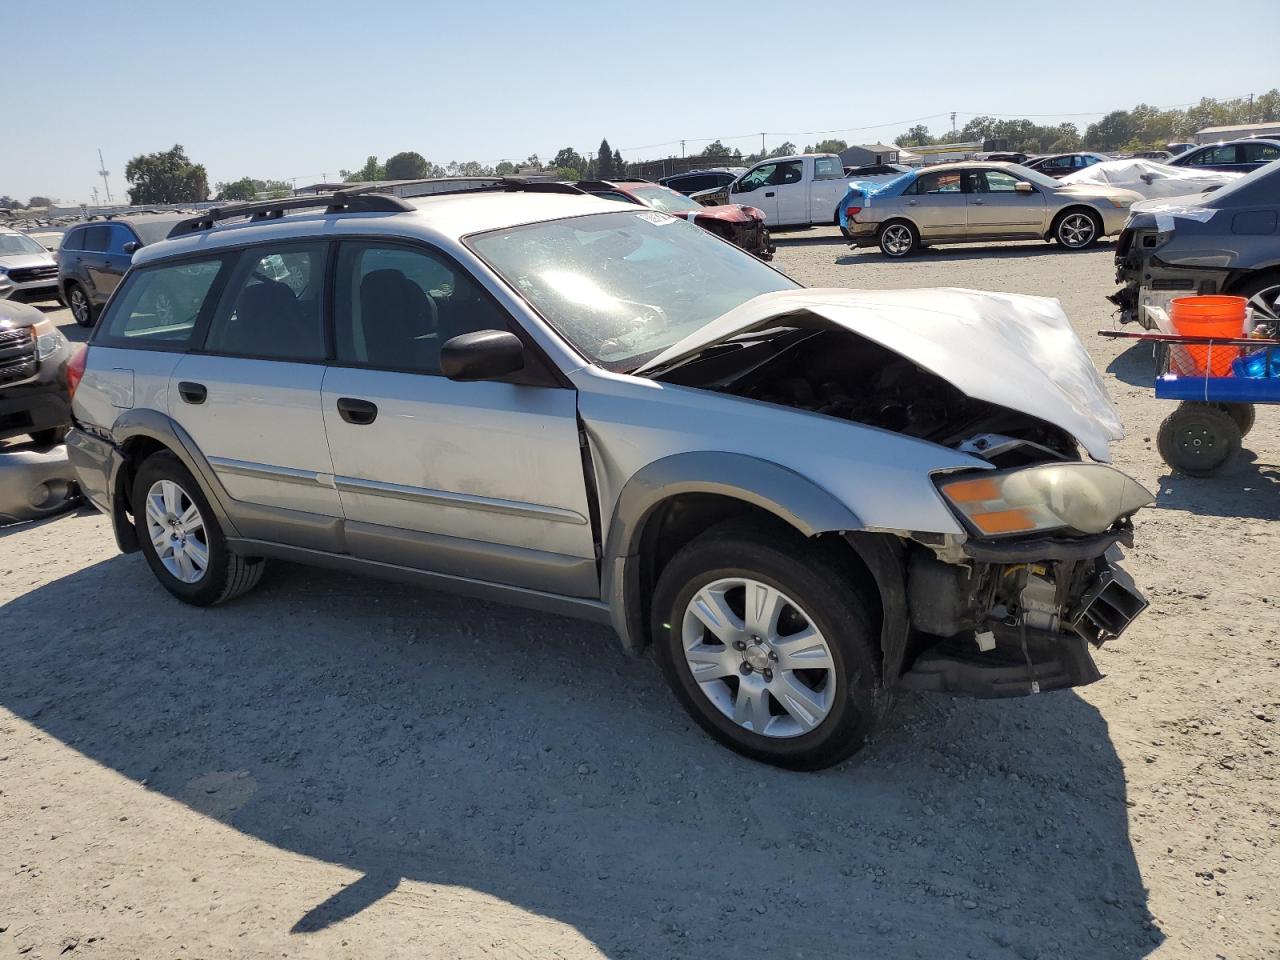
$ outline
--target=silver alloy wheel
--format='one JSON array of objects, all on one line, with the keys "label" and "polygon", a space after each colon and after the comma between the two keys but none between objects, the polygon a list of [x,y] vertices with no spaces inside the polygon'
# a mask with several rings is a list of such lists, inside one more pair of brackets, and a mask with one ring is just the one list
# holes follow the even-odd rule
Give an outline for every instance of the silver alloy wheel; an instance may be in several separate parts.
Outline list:
[{"label": "silver alloy wheel", "polygon": [[158,557],[168,572],[183,583],[194,584],[204,577],[209,564],[209,550],[206,529],[198,507],[188,494],[174,481],[166,479],[154,482],[145,498],[147,530]]},{"label": "silver alloy wheel", "polygon": [[901,256],[907,254],[913,246],[913,239],[911,229],[904,224],[891,224],[883,229],[881,236],[881,242],[885,252],[892,256]]},{"label": "silver alloy wheel", "polygon": [[1253,308],[1255,319],[1260,318],[1270,320],[1280,319],[1280,283],[1259,291],[1249,298],[1248,305]]},{"label": "silver alloy wheel", "polygon": [[685,662],[700,691],[722,714],[744,729],[773,738],[796,737],[813,730],[827,717],[835,703],[838,684],[834,660],[825,638],[806,612],[780,590],[755,579],[736,577],[714,581],[697,592],[687,606],[681,627]]},{"label": "silver alloy wheel", "polygon": [[1067,215],[1060,223],[1058,231],[1058,236],[1062,243],[1069,248],[1076,249],[1087,246],[1093,240],[1096,233],[1096,225],[1092,217],[1082,212],[1076,212]]},{"label": "silver alloy wheel", "polygon": [[70,309],[76,322],[81,325],[87,325],[89,319],[90,307],[87,297],[79,286],[73,286],[68,295]]}]

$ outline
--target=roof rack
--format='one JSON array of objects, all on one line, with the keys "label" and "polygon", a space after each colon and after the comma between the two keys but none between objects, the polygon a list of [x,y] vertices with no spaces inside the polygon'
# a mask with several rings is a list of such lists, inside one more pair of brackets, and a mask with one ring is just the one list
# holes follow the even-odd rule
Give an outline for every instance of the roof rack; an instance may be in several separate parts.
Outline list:
[{"label": "roof rack", "polygon": [[[238,203],[208,209],[197,215],[176,223],[167,236],[171,239],[211,229],[220,221],[247,217],[251,223],[280,219],[287,211],[324,207],[326,213],[408,212],[419,209],[408,200],[382,191],[386,189],[374,185],[308,196]],[[486,191],[580,194],[585,192],[569,184],[550,181],[536,181],[515,177],[441,178],[441,181],[480,182],[473,186],[436,191],[423,196],[434,196]]]}]

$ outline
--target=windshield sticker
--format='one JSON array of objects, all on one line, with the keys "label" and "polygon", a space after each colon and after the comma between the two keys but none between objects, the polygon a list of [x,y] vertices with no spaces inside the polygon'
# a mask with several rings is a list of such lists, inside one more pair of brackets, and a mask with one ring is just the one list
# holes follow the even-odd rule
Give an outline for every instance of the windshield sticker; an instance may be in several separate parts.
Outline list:
[{"label": "windshield sticker", "polygon": [[636,214],[639,218],[658,226],[666,225],[676,222],[677,218],[662,213],[650,211]]}]

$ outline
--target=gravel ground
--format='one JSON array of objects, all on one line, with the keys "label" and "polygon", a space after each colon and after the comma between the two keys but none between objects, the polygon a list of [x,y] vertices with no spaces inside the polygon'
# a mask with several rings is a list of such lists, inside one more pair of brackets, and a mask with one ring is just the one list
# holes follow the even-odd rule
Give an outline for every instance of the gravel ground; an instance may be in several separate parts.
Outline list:
[{"label": "gravel ground", "polygon": [[711,743],[682,714],[651,663],[624,658],[606,630],[591,625],[278,563],[257,593],[219,609],[191,610],[164,595],[139,557],[116,555],[106,520],[86,510],[0,534],[0,955],[119,957],[551,957],[1198,958],[1280,957],[1276,730],[1280,657],[1270,557],[1280,552],[1280,421],[1264,408],[1237,464],[1217,480],[1172,479],[1154,451],[1155,428],[1171,407],[1149,396],[1150,356],[1091,335],[1110,323],[1111,248],[1070,255],[1041,244],[948,248],[899,263],[845,249],[829,229],[781,236],[778,264],[806,284],[881,287],[951,285],[1059,296],[1108,381],[1131,434],[1116,450],[1117,464],[1159,492],[1159,505],[1142,513],[1130,566],[1153,606],[1130,632],[1097,655],[1106,680],[1086,689],[1003,703],[906,695],[874,744],[846,765],[818,774],[789,774],[745,761]]}]

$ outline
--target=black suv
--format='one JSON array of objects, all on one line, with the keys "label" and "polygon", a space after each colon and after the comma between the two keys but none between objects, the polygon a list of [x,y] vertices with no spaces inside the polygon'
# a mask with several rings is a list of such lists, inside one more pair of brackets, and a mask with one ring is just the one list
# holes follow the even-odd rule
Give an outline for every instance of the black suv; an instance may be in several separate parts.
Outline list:
[{"label": "black suv", "polygon": [[1280,158],[1280,140],[1268,139],[1245,139],[1226,143],[1212,144],[1189,150],[1169,161],[1169,165],[1230,172],[1249,173],[1275,160]]},{"label": "black suv", "polygon": [[167,213],[163,214],[143,214],[117,218],[93,219],[68,230],[59,249],[58,280],[61,294],[79,325],[89,327],[128,268],[134,252],[143,246],[166,238],[171,227],[190,214]]},{"label": "black suv", "polygon": [[1116,244],[1117,280],[1123,288],[1109,298],[1121,308],[1121,322],[1136,321],[1149,328],[1153,325],[1144,306],[1166,307],[1172,297],[1223,293],[1248,297],[1258,320],[1267,321],[1280,317],[1280,161],[1276,161],[1218,190],[1203,194],[1136,203]]}]

